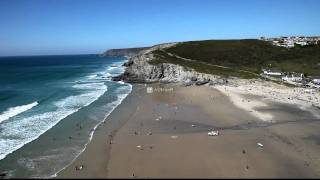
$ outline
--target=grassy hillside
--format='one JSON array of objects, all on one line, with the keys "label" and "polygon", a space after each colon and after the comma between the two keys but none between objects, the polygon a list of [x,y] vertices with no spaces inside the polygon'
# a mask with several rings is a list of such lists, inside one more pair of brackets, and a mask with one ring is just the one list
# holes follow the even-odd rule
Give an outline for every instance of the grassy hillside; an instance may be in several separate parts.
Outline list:
[{"label": "grassy hillside", "polygon": [[138,48],[132,48],[116,49],[111,49],[106,51],[101,55],[106,56],[132,56],[138,54],[140,51],[145,50],[151,48],[149,47],[140,47]]},{"label": "grassy hillside", "polygon": [[[180,43],[173,47],[166,49],[163,51],[156,51],[155,53],[157,57],[152,63],[168,62],[181,65],[195,69],[201,72],[216,74],[227,76],[240,76],[246,78],[250,78],[255,76],[261,72],[261,68],[271,67],[280,69],[283,71],[292,71],[305,73],[308,75],[320,75],[320,45],[304,47],[297,47],[290,49],[274,46],[268,42],[249,39],[251,40],[218,40],[196,41],[186,42]],[[194,60],[195,61],[190,61],[179,58],[181,57]],[[170,56],[170,52],[172,54],[178,56]]]}]

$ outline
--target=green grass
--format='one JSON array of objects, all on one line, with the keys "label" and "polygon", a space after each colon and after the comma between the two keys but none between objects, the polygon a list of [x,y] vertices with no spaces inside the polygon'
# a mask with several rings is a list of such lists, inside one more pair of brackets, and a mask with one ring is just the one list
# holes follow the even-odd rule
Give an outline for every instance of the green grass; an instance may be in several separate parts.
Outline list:
[{"label": "green grass", "polygon": [[[216,40],[194,41],[179,43],[176,46],[165,49],[166,52],[169,52],[185,58],[197,60],[194,62],[190,62],[177,58],[169,56],[165,53],[160,51],[155,51],[156,59],[151,62],[155,64],[164,62],[182,65],[182,66],[194,69],[201,72],[226,76],[236,76],[246,78],[252,78],[257,76],[253,74],[244,72],[242,71],[247,71],[258,74],[261,72],[261,68],[271,67],[280,69],[286,72],[300,72],[309,75],[320,75],[320,45],[304,47],[297,47],[290,49],[274,46],[268,42],[251,39],[246,40]],[[221,68],[210,66],[207,64],[226,66],[231,68],[229,69]]]},{"label": "green grass", "polygon": [[259,77],[259,76],[251,74],[251,73],[242,72],[236,69],[230,68],[222,68],[208,65],[203,62],[199,62],[195,63],[194,62],[186,61],[173,57],[169,56],[165,53],[161,51],[157,50],[155,51],[154,52],[155,58],[150,62],[151,64],[168,63],[180,65],[188,69],[189,68],[196,70],[197,72],[210,74],[214,74],[219,75],[224,77],[235,76],[233,77],[251,78],[255,78]]}]

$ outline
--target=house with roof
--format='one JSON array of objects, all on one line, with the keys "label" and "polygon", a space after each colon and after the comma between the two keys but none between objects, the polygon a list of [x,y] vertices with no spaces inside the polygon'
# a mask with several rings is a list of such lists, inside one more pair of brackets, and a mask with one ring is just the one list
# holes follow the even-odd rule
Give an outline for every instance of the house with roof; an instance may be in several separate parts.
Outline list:
[{"label": "house with roof", "polygon": [[269,76],[282,76],[283,74],[280,70],[276,69],[262,69],[264,75]]},{"label": "house with roof", "polygon": [[318,85],[320,85],[320,76],[314,76],[310,77],[312,83]]},{"label": "house with roof", "polygon": [[304,74],[300,73],[296,73],[292,72],[294,73],[290,73],[286,75],[281,78],[283,81],[292,82],[302,82],[304,78]]}]

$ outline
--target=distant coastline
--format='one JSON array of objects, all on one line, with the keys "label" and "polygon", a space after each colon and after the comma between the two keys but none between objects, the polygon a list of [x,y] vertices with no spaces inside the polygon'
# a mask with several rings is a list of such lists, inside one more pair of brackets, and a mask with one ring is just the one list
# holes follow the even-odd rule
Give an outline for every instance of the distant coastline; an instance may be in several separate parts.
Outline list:
[{"label": "distant coastline", "polygon": [[151,47],[141,47],[137,48],[130,48],[116,49],[112,49],[108,50],[101,54],[103,56],[108,56],[112,57],[117,56],[129,56],[129,57],[137,55],[139,52],[150,48]]}]

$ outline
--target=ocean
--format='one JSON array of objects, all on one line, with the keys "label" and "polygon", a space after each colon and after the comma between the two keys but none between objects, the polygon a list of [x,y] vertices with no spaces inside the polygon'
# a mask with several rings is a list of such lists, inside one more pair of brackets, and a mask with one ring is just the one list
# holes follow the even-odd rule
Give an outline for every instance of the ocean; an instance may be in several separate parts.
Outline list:
[{"label": "ocean", "polygon": [[118,75],[124,71],[122,64],[126,61],[126,57],[102,57],[95,55],[65,55],[63,56],[39,56],[17,57],[0,57],[0,173],[6,173],[7,177],[15,177],[44,178],[53,177],[62,169],[69,164],[80,154],[91,139],[94,130],[131,91],[132,87],[130,84],[111,81],[111,77]]}]

